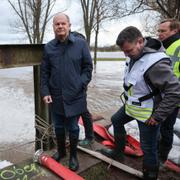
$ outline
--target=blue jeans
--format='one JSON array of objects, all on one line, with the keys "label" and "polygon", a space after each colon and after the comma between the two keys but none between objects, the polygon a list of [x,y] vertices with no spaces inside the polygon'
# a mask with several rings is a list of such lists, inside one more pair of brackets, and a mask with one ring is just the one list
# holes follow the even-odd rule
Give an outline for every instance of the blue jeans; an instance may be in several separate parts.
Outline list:
[{"label": "blue jeans", "polygon": [[[146,166],[153,167],[158,166],[158,142],[160,129],[160,125],[153,126],[149,126],[142,122],[138,121],[137,121],[140,133],[140,141],[141,147],[143,151],[144,155],[143,163],[145,167]],[[124,125],[129,122],[135,119],[129,116],[125,113],[125,107],[123,106],[111,117],[113,118],[111,118],[114,129],[114,135],[126,134],[125,128]]]},{"label": "blue jeans", "polygon": [[69,137],[72,138],[78,139],[79,135],[79,129],[78,122],[80,115],[66,118],[66,117],[60,114],[53,112],[51,112],[51,115],[54,126],[56,137],[58,137],[62,135],[63,134],[65,134],[66,130],[69,132]]}]

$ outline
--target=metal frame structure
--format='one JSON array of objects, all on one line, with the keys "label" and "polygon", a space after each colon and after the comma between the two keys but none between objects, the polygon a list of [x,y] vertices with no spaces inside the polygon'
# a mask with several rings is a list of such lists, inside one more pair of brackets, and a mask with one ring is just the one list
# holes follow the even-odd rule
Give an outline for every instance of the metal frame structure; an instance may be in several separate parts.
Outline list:
[{"label": "metal frame structure", "polygon": [[[38,125],[38,121],[37,121],[36,117],[40,117],[46,124],[51,125],[51,120],[49,114],[48,108],[42,101],[40,94],[40,65],[43,53],[43,49],[44,45],[42,44],[32,44],[34,45],[28,44],[19,44],[21,45],[14,44],[10,44],[8,45],[0,45],[0,69],[4,68],[21,67],[29,66],[33,66],[33,70],[34,88],[34,93],[35,113],[35,124]],[[51,137],[45,137],[47,138],[42,140],[43,144],[39,140],[43,138],[41,133],[37,127],[36,129],[35,146],[35,150],[40,149],[46,150],[50,150],[53,146],[53,142]]]}]

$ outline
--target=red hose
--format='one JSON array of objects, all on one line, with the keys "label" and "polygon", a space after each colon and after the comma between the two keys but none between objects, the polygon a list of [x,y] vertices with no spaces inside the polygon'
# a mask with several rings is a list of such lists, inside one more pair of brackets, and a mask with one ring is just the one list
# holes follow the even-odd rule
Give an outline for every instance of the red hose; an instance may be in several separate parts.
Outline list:
[{"label": "red hose", "polygon": [[65,180],[84,180],[84,178],[83,178],[77,174],[66,167],[62,165],[49,156],[45,154],[41,151],[39,149],[39,153],[38,150],[35,155],[36,156],[35,160],[37,163],[37,161],[42,165],[49,169],[59,176]]}]

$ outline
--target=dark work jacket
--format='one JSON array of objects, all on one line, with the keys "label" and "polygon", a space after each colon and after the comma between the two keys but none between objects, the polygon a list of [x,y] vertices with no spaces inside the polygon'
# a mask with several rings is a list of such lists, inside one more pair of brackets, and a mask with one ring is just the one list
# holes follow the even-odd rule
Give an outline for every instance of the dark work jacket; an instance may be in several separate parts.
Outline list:
[{"label": "dark work jacket", "polygon": [[42,97],[49,95],[51,95],[53,102],[51,105],[52,111],[65,115],[66,117],[70,117],[81,114],[87,110],[86,97],[86,92],[87,86],[91,79],[93,66],[92,65],[92,60],[88,46],[85,40],[81,38],[76,37],[71,33],[68,38],[65,42],[61,42],[56,39],[54,39],[45,45],[43,59],[41,65],[41,93]]},{"label": "dark work jacket", "polygon": [[[158,93],[153,97],[154,103],[154,107],[152,115],[152,117],[156,120],[160,122],[166,120],[167,118],[174,110],[180,102],[180,84],[176,76],[175,76],[171,67],[171,63],[170,58],[163,58],[158,61],[158,62],[154,64],[145,72],[144,76],[147,86],[150,89],[150,93],[152,91],[157,91]],[[131,69],[136,61],[137,61],[146,54],[151,53],[161,52],[165,52],[165,50],[160,41],[149,37],[147,37],[146,39],[145,37],[144,47],[138,58],[130,60],[130,67]],[[163,98],[162,96],[163,93]]]},{"label": "dark work jacket", "polygon": [[172,44],[176,41],[180,39],[180,33],[177,33],[169,37],[162,41],[163,45],[165,48],[166,49]]},{"label": "dark work jacket", "polygon": [[[171,64],[170,58],[164,58],[159,61],[153,65],[148,69],[144,75],[144,78],[146,82],[151,89],[152,90],[156,90],[159,92],[154,98],[153,96],[154,102],[154,110],[152,116],[155,119],[160,122],[160,121],[164,121],[174,110],[180,102],[180,84],[177,78],[174,74],[172,69]],[[145,45],[142,52],[141,56],[148,53],[165,52],[165,50],[160,41],[157,40],[149,37],[145,39]],[[163,93],[163,97],[161,96]]]}]

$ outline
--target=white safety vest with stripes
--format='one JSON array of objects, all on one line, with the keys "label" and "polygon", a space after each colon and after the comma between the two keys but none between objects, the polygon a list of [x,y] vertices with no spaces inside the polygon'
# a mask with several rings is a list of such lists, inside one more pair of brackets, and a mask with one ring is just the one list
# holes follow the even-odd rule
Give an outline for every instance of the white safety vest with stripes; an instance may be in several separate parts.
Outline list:
[{"label": "white safety vest with stripes", "polygon": [[159,61],[163,58],[168,58],[168,57],[165,53],[161,52],[156,52],[158,53],[152,53],[146,54],[141,58],[137,61],[134,64],[130,71],[129,70],[129,62],[126,63],[124,82],[124,84],[125,90],[124,94],[125,96],[125,110],[126,114],[140,121],[145,122],[152,114],[154,105],[152,96],[150,99],[149,99],[142,101],[138,99],[150,93],[151,93],[151,89],[145,81],[144,76],[145,72],[154,64]]}]

